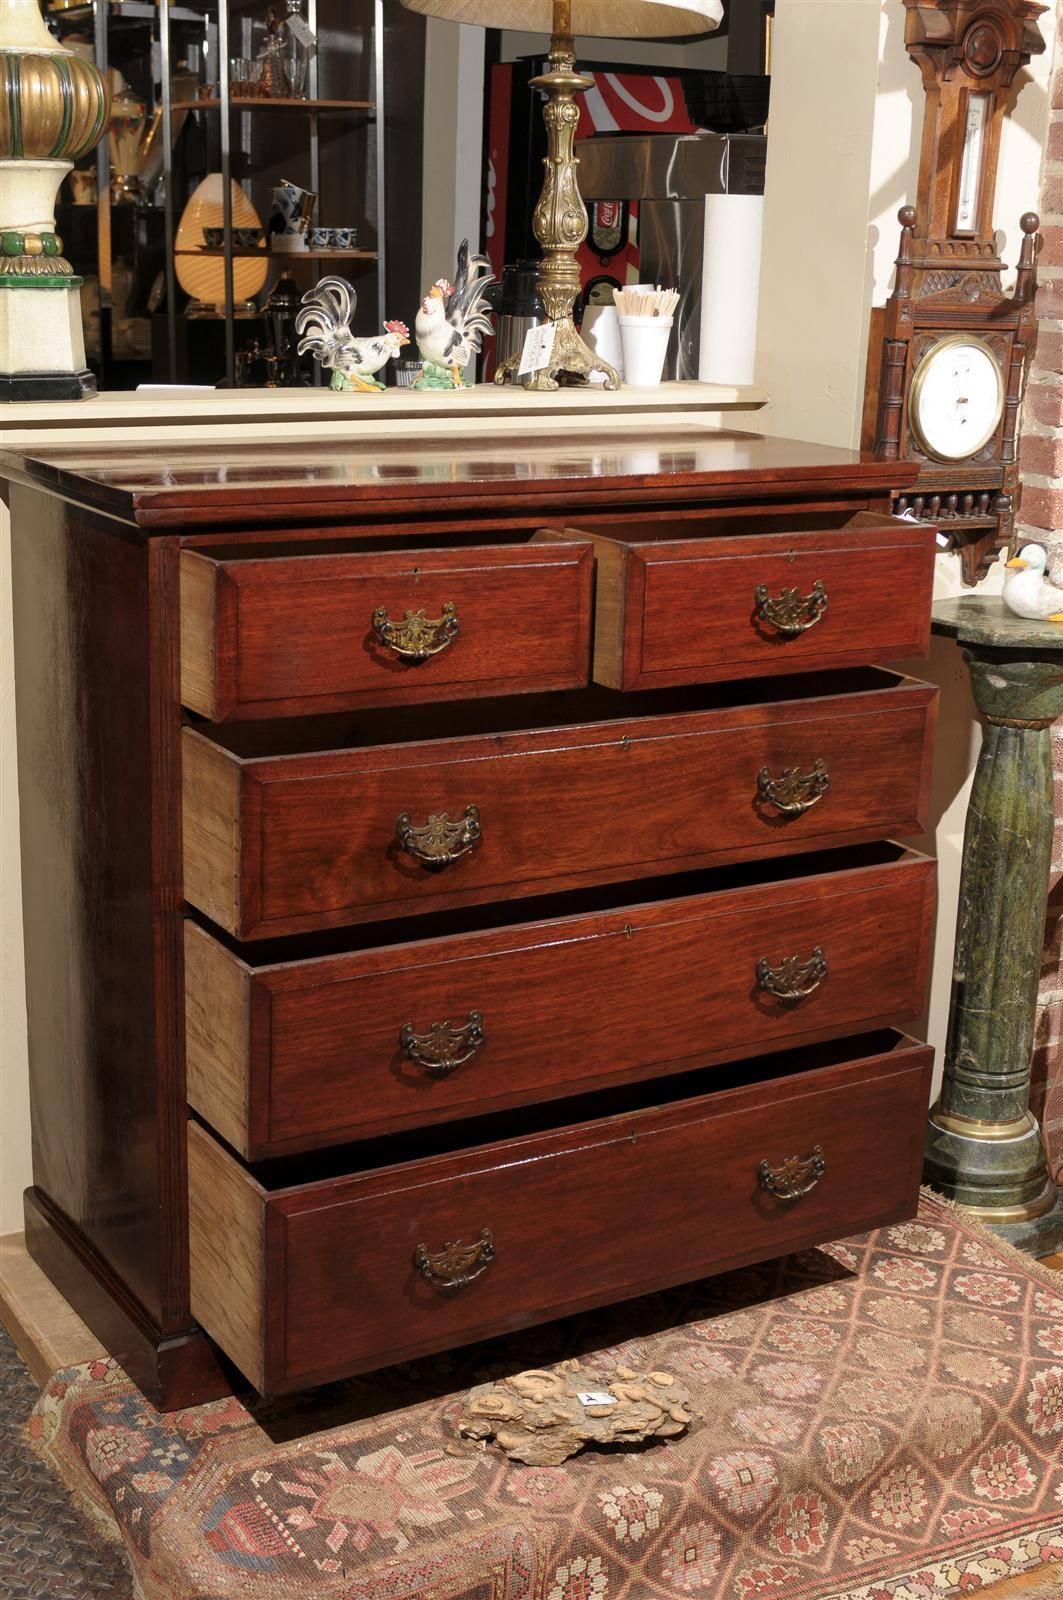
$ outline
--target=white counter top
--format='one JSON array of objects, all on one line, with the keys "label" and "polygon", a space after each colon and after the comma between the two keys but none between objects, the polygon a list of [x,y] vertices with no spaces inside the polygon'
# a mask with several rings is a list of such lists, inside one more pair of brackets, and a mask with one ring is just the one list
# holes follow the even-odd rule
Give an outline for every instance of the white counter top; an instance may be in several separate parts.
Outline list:
[{"label": "white counter top", "polygon": [[390,388],[376,395],[325,389],[236,389],[111,392],[83,401],[0,405],[0,440],[11,449],[35,443],[85,442],[98,429],[110,440],[180,439],[188,443],[200,436],[217,442],[219,429],[240,438],[366,438],[386,432],[389,439],[429,428],[435,437],[479,432],[490,419],[492,433],[556,431],[561,418],[566,427],[599,426],[605,417],[616,426],[638,426],[639,418],[652,415],[655,426],[675,422],[719,426],[723,412],[732,426],[734,411],[755,413],[768,399],[763,389],[675,381],[652,388],[626,387],[612,393],[597,386],[563,388],[553,393],[530,393],[522,388],[481,385],[463,391],[443,392]]}]

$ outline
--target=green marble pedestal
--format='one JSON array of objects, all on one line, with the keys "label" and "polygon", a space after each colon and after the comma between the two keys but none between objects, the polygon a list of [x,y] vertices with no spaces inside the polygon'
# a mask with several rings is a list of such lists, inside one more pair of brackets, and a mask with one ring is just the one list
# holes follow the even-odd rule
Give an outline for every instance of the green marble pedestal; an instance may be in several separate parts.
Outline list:
[{"label": "green marble pedestal", "polygon": [[933,1188],[966,1207],[1014,1243],[1046,1255],[1063,1244],[1063,1203],[1048,1170],[1041,1131],[1029,1108],[1031,1062],[1053,835],[1052,722],[1063,714],[1063,625],[1016,618],[997,597],[969,597],[938,602],[933,609],[933,631],[951,636],[964,646],[974,697],[986,721],[966,822],[949,1022],[941,1096],[930,1112],[925,1161],[925,1179]]}]

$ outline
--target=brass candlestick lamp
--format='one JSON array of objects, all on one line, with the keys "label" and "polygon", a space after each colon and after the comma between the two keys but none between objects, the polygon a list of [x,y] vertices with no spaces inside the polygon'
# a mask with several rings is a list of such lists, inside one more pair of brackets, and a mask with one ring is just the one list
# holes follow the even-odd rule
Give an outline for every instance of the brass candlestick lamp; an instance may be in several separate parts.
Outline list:
[{"label": "brass candlestick lamp", "polygon": [[[592,80],[577,70],[574,35],[616,38],[683,38],[715,30],[722,18],[722,0],[403,0],[409,9],[458,22],[522,31],[550,33],[549,71],[531,81],[545,96],[544,117],[547,133],[544,186],[533,215],[533,230],[543,252],[539,278],[542,298],[555,332],[548,364],[524,380],[526,388],[556,391],[561,376],[586,383],[594,371],[604,375],[606,388],[618,388],[620,376],[585,344],[575,327],[572,312],[581,287],[577,253],[588,231],[588,215],[578,187],[578,162],[573,149],[580,111],[575,97],[591,86]],[[495,382],[503,382],[520,365],[520,352],[499,367]]]}]

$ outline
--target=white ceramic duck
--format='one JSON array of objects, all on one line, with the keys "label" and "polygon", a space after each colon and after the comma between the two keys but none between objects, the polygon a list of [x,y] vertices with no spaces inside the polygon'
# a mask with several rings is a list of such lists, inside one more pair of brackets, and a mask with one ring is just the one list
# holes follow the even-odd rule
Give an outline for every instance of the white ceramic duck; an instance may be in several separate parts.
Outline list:
[{"label": "white ceramic duck", "polygon": [[1028,544],[1021,549],[1020,553],[1005,564],[1008,572],[1003,585],[1002,597],[1007,607],[1015,614],[1023,618],[1063,623],[1063,588],[1051,581],[1047,574],[1047,552],[1039,544]]}]

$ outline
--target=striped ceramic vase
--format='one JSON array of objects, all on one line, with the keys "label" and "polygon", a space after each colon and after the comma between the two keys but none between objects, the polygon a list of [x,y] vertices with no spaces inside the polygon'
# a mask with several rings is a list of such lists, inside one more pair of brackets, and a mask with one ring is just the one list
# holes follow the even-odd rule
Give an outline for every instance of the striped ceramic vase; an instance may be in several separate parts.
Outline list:
[{"label": "striped ceramic vase", "polygon": [[86,374],[78,292],[81,284],[63,254],[54,219],[56,194],[74,161],[94,147],[108,126],[109,94],[97,67],[53,40],[34,0],[0,0],[0,399],[75,398],[95,391],[91,375]]}]

